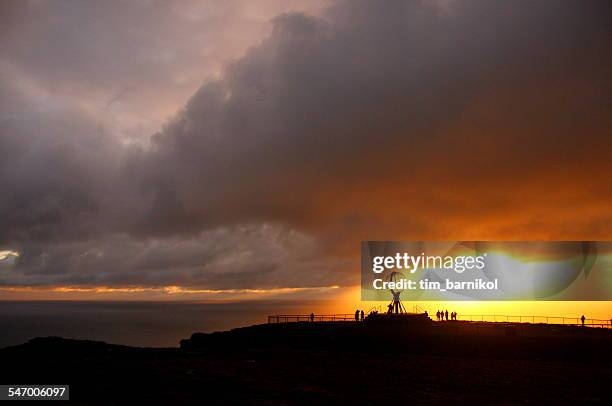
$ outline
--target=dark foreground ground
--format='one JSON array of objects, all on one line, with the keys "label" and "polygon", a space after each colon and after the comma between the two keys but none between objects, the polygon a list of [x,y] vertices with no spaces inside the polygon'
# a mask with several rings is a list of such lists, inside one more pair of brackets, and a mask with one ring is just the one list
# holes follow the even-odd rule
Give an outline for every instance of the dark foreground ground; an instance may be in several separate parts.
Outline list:
[{"label": "dark foreground ground", "polygon": [[424,404],[612,404],[612,336],[610,330],[514,326],[486,323],[440,323],[420,325],[351,323],[296,323],[284,325],[265,325],[211,334],[197,334],[182,342],[182,349],[148,349],[109,345],[104,343],[47,338],[35,339],[26,344],[0,350],[0,382],[8,384],[71,384],[71,404],[198,404]]}]

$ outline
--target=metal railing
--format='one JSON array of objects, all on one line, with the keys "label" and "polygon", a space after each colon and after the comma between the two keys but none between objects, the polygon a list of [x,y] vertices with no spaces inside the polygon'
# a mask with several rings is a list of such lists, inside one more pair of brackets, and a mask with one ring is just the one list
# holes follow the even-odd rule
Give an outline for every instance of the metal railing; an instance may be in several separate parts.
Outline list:
[{"label": "metal railing", "polygon": [[278,323],[301,322],[311,322],[309,321],[320,322],[351,321],[355,321],[355,314],[335,314],[319,315],[315,314],[314,316],[308,315],[272,315],[268,316],[268,323]]},{"label": "metal railing", "polygon": [[[457,314],[457,321],[484,322],[497,322],[543,324],[548,324],[574,326],[578,326],[582,325],[581,319],[574,317],[545,316],[525,315],[500,315],[496,314],[484,315]],[[325,322],[348,321],[355,321],[355,314],[316,314],[313,316],[306,314],[299,315],[272,315],[268,316],[268,323],[311,322]],[[612,328],[612,320],[592,319],[586,318],[584,325],[589,327]],[[420,307],[415,308],[415,313],[423,313],[426,311]],[[435,319],[435,314],[428,313],[431,318]]]},{"label": "metal railing", "polygon": [[[496,314],[488,315],[477,315],[457,314],[457,320],[461,321],[502,322],[524,323],[539,324],[550,324],[574,326],[579,326],[583,324],[580,318],[576,317],[545,316],[527,315],[500,315]],[[592,327],[612,328],[612,320],[592,319],[586,318],[584,324],[585,326]]]},{"label": "metal railing", "polygon": [[426,313],[426,310],[420,306],[418,305],[414,305],[414,313],[419,313],[423,314]]}]

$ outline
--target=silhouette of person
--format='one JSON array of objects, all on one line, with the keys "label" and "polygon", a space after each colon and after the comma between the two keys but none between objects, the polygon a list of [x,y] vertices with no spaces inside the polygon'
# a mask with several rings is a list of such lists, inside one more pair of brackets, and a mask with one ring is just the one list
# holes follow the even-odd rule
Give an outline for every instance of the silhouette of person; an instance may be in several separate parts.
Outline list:
[{"label": "silhouette of person", "polygon": [[388,306],[388,314],[392,314],[393,310],[393,303],[390,303]]},{"label": "silhouette of person", "polygon": [[364,321],[364,312],[365,311],[361,310],[360,315],[361,321]]},{"label": "silhouette of person", "polygon": [[357,309],[355,313],[355,321],[359,321],[359,310]]},{"label": "silhouette of person", "polygon": [[586,319],[584,315],[582,315],[580,319],[581,319],[582,325],[583,327],[585,324],[585,319]]},{"label": "silhouette of person", "polygon": [[428,317],[428,313],[426,310],[424,313],[425,317]]},{"label": "silhouette of person", "polygon": [[315,317],[314,313],[311,313],[310,316],[310,321],[313,322],[314,322],[314,317]]},{"label": "silhouette of person", "polygon": [[440,313],[438,310],[436,313],[436,318],[438,322],[440,318]]},{"label": "silhouette of person", "polygon": [[449,315],[448,310],[446,310],[445,315],[446,321],[448,321],[448,317]]}]

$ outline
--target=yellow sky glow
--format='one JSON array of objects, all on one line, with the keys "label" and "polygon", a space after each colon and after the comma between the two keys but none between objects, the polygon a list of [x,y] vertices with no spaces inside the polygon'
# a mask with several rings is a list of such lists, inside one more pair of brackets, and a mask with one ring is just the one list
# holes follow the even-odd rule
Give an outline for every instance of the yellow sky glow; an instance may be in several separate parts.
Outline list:
[{"label": "yellow sky glow", "polygon": [[[351,313],[358,308],[367,311],[376,308],[383,311],[388,302],[360,301],[360,286],[342,287],[334,285],[321,287],[300,287],[264,289],[229,289],[225,290],[207,289],[198,289],[176,286],[150,287],[90,287],[68,286],[42,287],[0,287],[0,300],[183,300],[222,301],[263,300],[279,299],[305,303],[304,313],[308,314],[311,310],[306,301],[319,299],[329,301],[319,312],[342,314]],[[606,301],[561,302],[557,301],[518,301],[500,302],[472,301],[450,302],[403,302],[408,312],[413,312],[416,305],[434,315],[437,310],[457,311],[460,315],[495,316],[497,321],[503,321],[503,316],[540,316],[577,318],[584,314],[588,319],[612,320],[612,302]],[[492,317],[485,317],[485,320],[492,320]]]}]

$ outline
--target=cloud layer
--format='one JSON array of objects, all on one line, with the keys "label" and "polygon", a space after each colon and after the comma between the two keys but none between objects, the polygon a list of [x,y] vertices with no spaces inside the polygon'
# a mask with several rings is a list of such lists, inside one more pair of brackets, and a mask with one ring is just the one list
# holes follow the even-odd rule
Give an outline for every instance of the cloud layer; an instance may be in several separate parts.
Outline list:
[{"label": "cloud layer", "polygon": [[[171,20],[136,35],[129,27],[136,17],[129,9],[111,26],[94,24],[98,6],[87,4],[70,9],[49,36],[54,45],[86,23],[102,37],[78,38],[79,43],[54,51],[36,47],[34,37],[18,35],[25,28],[13,27],[21,41],[3,53],[0,67],[20,80],[3,79],[0,128],[0,182],[4,192],[0,204],[0,248],[22,254],[14,265],[0,264],[0,284],[9,285],[192,286],[219,289],[232,287],[255,288],[349,285],[358,281],[356,258],[361,239],[610,239],[610,135],[611,7],[608,2],[543,1],[538,3],[474,1],[377,3],[352,1],[336,3],[315,16],[308,13],[285,13],[273,18],[269,36],[224,67],[221,75],[207,79],[180,110],[144,143],[133,143],[130,131],[108,131],[98,112],[86,103],[59,103],[48,90],[51,82],[80,94],[91,86],[116,88],[102,108],[112,109],[129,97],[131,86],[174,99],[173,90],[158,83],[173,80],[170,76],[198,69],[198,59],[184,58],[193,64],[174,71],[183,54],[197,46],[167,44],[168,36],[177,35]],[[144,95],[140,107],[122,111],[125,117],[151,109],[161,116],[162,102],[153,107]],[[124,48],[121,40],[142,34],[145,47],[130,39]],[[186,38],[197,29],[189,25],[178,30]],[[225,29],[213,23],[208,29],[213,35]],[[14,73],[22,66],[31,68],[27,76]],[[15,26],[21,15],[7,13]],[[41,10],[40,19],[58,10]],[[154,56],[167,62],[146,64]],[[97,55],[110,47],[112,54]],[[75,63],[61,68],[66,59]]]}]

